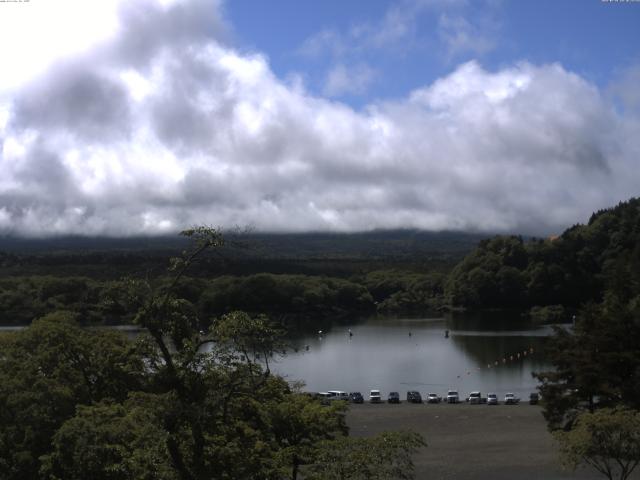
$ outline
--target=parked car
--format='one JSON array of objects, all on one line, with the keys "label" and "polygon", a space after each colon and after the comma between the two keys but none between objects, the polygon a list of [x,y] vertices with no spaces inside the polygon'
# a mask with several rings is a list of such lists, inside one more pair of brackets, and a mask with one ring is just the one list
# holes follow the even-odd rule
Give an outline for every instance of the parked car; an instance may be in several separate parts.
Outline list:
[{"label": "parked car", "polygon": [[439,403],[442,401],[442,397],[439,396],[435,393],[428,393],[427,398],[427,403]]},{"label": "parked car", "polygon": [[470,404],[477,404],[486,403],[487,400],[481,396],[481,392],[477,391],[473,391],[475,392],[471,392],[467,400]]},{"label": "parked car", "polygon": [[318,392],[317,397],[320,401],[321,404],[325,405],[329,405],[331,400],[331,395],[327,392]]},{"label": "parked car", "polygon": [[343,391],[342,391],[331,390],[327,392],[330,394],[330,399],[333,400],[338,400],[349,401],[349,396],[347,392]]},{"label": "parked car", "polygon": [[360,392],[353,392],[349,393],[349,399],[351,403],[361,404],[364,402],[364,398]]},{"label": "parked car", "polygon": [[513,393],[508,393],[505,395],[504,402],[507,405],[514,405],[519,403],[520,402],[520,398],[516,397]]},{"label": "parked car", "polygon": [[447,398],[446,399],[447,403],[459,403],[459,395],[457,391],[453,390],[449,390],[447,394]]},{"label": "parked car", "polygon": [[531,393],[529,397],[529,402],[531,405],[535,405],[538,404],[539,400],[539,394],[537,393]]},{"label": "parked car", "polygon": [[369,399],[370,403],[381,403],[381,397],[380,390],[375,389],[377,390],[371,390],[370,392]]},{"label": "parked car", "polygon": [[498,405],[499,403],[497,394],[493,393],[489,393],[487,396],[487,404],[490,405]]},{"label": "parked car", "polygon": [[407,394],[407,402],[414,403],[422,403],[423,401],[420,392],[416,391],[408,391]]},{"label": "parked car", "polygon": [[399,404],[400,402],[400,396],[398,392],[390,392],[388,396],[388,403],[395,403]]}]

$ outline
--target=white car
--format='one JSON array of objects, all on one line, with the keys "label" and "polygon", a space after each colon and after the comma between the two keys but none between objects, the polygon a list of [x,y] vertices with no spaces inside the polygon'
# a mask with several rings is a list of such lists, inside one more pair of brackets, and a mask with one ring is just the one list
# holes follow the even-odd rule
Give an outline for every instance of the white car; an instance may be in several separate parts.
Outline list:
[{"label": "white car", "polygon": [[375,389],[370,391],[370,397],[369,395],[370,403],[381,403],[381,395],[380,390]]},{"label": "white car", "polygon": [[328,392],[330,396],[329,399],[332,400],[338,400],[349,401],[349,396],[347,392],[341,391],[330,390]]},{"label": "white car", "polygon": [[442,401],[442,397],[439,396],[435,393],[429,393],[427,396],[427,403],[439,403]]},{"label": "white car", "polygon": [[447,394],[447,403],[459,403],[459,395],[457,391],[453,390],[449,390]]},{"label": "white car", "polygon": [[499,403],[497,395],[494,393],[489,393],[487,396],[487,404],[490,405],[498,405]]},{"label": "white car", "polygon": [[507,405],[511,404],[514,405],[519,403],[520,399],[517,397],[512,393],[508,393],[505,395],[504,402]]}]

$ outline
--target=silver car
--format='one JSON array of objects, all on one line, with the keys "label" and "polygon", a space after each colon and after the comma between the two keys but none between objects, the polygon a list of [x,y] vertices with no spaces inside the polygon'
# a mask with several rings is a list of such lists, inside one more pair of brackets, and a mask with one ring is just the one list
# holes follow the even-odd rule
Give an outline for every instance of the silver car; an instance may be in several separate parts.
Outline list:
[{"label": "silver car", "polygon": [[435,393],[428,393],[427,398],[427,403],[439,403],[442,401],[442,397],[439,396]]},{"label": "silver car", "polygon": [[521,400],[512,393],[507,393],[505,396],[504,401],[505,405],[510,405],[508,404],[514,405],[519,403],[520,401]]}]

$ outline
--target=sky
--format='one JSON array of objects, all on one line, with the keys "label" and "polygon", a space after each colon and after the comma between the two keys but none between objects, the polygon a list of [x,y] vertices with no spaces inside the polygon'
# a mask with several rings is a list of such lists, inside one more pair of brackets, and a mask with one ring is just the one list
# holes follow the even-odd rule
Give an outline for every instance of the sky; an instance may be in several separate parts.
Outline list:
[{"label": "sky", "polygon": [[590,213],[640,194],[640,1],[377,0],[321,1],[189,0],[10,0],[0,2],[0,234],[43,237],[69,234],[118,236],[167,234],[198,224],[247,227],[260,231],[356,231],[405,228],[549,235],[589,218]]}]

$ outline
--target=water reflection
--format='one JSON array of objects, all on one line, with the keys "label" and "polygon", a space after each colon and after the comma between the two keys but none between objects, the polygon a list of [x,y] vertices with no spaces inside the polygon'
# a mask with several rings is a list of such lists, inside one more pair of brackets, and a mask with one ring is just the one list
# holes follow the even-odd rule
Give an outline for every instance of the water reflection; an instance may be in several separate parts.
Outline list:
[{"label": "water reflection", "polygon": [[[293,340],[295,350],[283,357],[277,356],[272,369],[292,381],[301,380],[305,382],[309,391],[339,390],[367,392],[373,388],[381,389],[384,396],[390,391],[399,391],[404,399],[407,390],[417,390],[423,393],[434,392],[442,395],[450,388],[459,390],[463,396],[473,390],[479,390],[484,394],[492,392],[502,396],[507,392],[513,392],[525,399],[537,384],[531,375],[531,371],[542,371],[552,368],[542,355],[544,343],[553,330],[550,326],[532,326],[516,314],[491,314],[480,315],[450,315],[445,318],[406,319],[374,318],[352,322],[323,323],[321,331],[300,335]],[[134,326],[117,327],[132,339],[139,335],[139,328]],[[4,327],[8,331],[25,327]]]},{"label": "water reflection", "polygon": [[404,398],[405,391],[414,389],[426,393],[432,391],[442,394],[449,388],[459,389],[463,394],[473,390],[503,394],[510,391],[525,397],[536,388],[530,372],[548,369],[549,365],[541,355],[546,336],[552,331],[549,327],[532,327],[516,317],[510,319],[495,318],[488,322],[481,318],[457,315],[445,318],[405,319],[373,318],[363,322],[337,325],[320,335],[316,334],[299,337],[295,341],[297,351],[278,361],[274,369],[291,380],[303,380],[310,391],[322,391],[332,389],[367,392],[376,387],[386,393],[399,390]]}]

